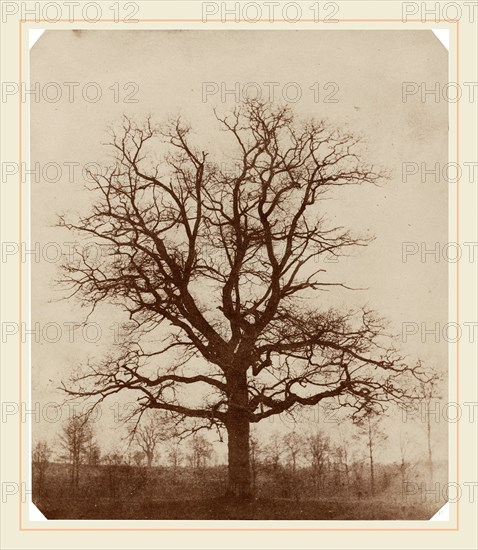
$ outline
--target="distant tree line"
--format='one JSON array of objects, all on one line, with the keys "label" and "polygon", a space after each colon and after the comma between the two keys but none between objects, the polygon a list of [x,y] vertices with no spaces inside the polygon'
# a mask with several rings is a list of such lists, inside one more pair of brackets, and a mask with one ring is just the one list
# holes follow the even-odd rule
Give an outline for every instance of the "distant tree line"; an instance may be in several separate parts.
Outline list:
[{"label": "distant tree line", "polygon": [[[192,496],[201,497],[211,492],[220,494],[226,483],[227,473],[225,465],[218,463],[214,445],[199,430],[184,440],[171,419],[160,413],[146,417],[130,428],[124,445],[105,452],[100,449],[92,420],[82,415],[73,415],[62,425],[55,448],[45,441],[37,441],[32,454],[35,497],[42,498],[48,495],[46,480],[51,463],[61,461],[67,468],[69,478],[62,481],[71,496],[82,496],[95,478],[109,497],[117,498],[123,494],[144,494],[153,487],[159,476],[162,480],[162,494],[168,491],[174,493],[174,483],[181,485]],[[418,468],[411,456],[412,441],[406,432],[400,431],[395,469],[384,467],[376,457],[388,438],[377,415],[366,415],[358,422],[349,424],[350,430],[342,431],[340,425],[333,437],[323,429],[312,424],[305,429],[296,425],[287,432],[274,432],[264,439],[255,432],[250,435],[251,475],[254,492],[259,495],[267,495],[273,498],[318,499],[335,495],[358,498],[376,497],[388,489],[394,478],[399,479],[402,487],[408,481],[416,478]],[[429,473],[433,471],[432,466],[425,464],[422,469]],[[433,448],[429,440],[426,449]],[[96,479],[101,471],[101,480]],[[431,430],[427,423],[426,432]]]}]

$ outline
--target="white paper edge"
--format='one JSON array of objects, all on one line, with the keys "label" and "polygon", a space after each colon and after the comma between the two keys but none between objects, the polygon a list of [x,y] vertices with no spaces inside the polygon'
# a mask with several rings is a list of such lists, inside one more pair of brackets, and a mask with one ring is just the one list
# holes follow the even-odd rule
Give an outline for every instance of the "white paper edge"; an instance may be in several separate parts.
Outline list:
[{"label": "white paper edge", "polygon": [[431,521],[449,521],[449,504],[447,501],[430,520]]},{"label": "white paper edge", "polygon": [[446,49],[448,52],[449,50],[450,37],[449,34],[449,29],[432,29],[432,31],[436,37],[442,44]]},{"label": "white paper edge", "polygon": [[36,29],[29,29],[29,33],[28,37],[29,43],[29,49],[31,50],[32,48],[42,35],[45,31],[45,29],[38,29],[34,28]]},{"label": "white paper edge", "polygon": [[[31,500],[29,503],[29,521],[48,521],[46,517],[42,513]],[[432,29],[432,31],[436,37],[449,52],[449,29]],[[449,521],[449,504],[447,501],[429,521]],[[34,45],[38,41],[45,31],[45,29],[29,29],[29,49],[31,50]]]},{"label": "white paper edge", "polygon": [[48,521],[46,517],[43,514],[36,506],[34,503],[30,501],[29,504],[29,520],[32,521]]}]

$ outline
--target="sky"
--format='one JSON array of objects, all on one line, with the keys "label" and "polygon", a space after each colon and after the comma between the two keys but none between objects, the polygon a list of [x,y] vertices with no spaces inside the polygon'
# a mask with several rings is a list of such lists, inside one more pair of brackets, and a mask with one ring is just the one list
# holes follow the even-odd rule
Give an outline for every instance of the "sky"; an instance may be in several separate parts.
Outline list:
[{"label": "sky", "polygon": [[[31,50],[31,80],[39,83],[41,95],[31,105],[31,162],[41,165],[40,177],[31,183],[31,240],[41,248],[40,259],[32,264],[32,321],[41,327],[40,339],[32,342],[32,398],[44,410],[51,402],[61,402],[64,396],[56,389],[75,367],[90,357],[100,357],[113,343],[116,323],[123,319],[117,311],[104,306],[93,319],[102,329],[102,338],[97,342],[94,329],[87,335],[69,331],[68,324],[82,320],[84,314],[72,300],[58,302],[56,250],[68,251],[72,236],[55,226],[60,213],[87,212],[91,198],[85,190],[81,167],[89,163],[109,163],[107,128],[118,123],[124,113],[139,121],[151,114],[158,123],[177,113],[190,122],[197,139],[206,150],[219,152],[222,144],[213,108],[226,113],[246,91],[261,90],[262,98],[289,104],[299,120],[323,119],[363,137],[363,159],[391,171],[390,181],[380,187],[349,188],[327,204],[329,220],[376,238],[367,248],[358,250],[354,256],[326,266],[332,278],[365,290],[353,292],[342,290],[320,296],[320,308],[328,304],[346,308],[368,304],[390,321],[390,330],[401,335],[405,323],[420,330],[402,343],[404,351],[439,369],[447,370],[447,342],[423,334],[419,327],[445,326],[448,318],[448,262],[428,255],[423,262],[419,251],[445,245],[448,239],[448,186],[441,174],[438,182],[429,175],[424,182],[418,173],[403,180],[403,166],[443,166],[447,163],[448,126],[446,101],[422,101],[418,93],[403,100],[403,83],[446,83],[448,71],[446,51],[431,31],[241,31],[46,31]],[[115,445],[117,430],[113,429],[115,408],[104,407],[101,420],[102,437]],[[53,442],[59,426],[42,418],[33,427],[34,439],[45,437]],[[442,457],[446,451],[444,426],[438,443]],[[414,252],[403,261],[404,242]]]}]

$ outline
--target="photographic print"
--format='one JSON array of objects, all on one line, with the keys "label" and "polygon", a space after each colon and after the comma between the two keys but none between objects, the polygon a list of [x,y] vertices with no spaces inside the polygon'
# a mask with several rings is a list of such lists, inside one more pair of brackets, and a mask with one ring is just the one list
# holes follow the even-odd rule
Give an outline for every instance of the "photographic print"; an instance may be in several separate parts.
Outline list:
[{"label": "photographic print", "polygon": [[438,96],[448,80],[448,52],[432,30],[47,30],[31,49],[31,80],[38,85],[30,105],[32,181],[30,238],[39,256],[31,267],[32,399],[43,413],[32,425],[33,502],[47,519],[110,520],[429,520],[446,504],[448,475],[448,344],[454,337],[448,322],[448,210],[448,103],[432,97],[426,87],[438,84]]}]

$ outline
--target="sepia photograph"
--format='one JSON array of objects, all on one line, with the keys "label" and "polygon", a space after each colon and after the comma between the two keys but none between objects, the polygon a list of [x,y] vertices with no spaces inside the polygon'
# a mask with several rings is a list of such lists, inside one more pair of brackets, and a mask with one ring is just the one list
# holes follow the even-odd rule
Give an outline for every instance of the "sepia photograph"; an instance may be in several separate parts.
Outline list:
[{"label": "sepia photograph", "polygon": [[449,344],[457,339],[449,320],[449,269],[456,250],[449,247],[448,103],[429,96],[436,83],[439,97],[448,80],[448,50],[432,30],[310,30],[240,29],[231,30],[46,30],[31,48],[30,155],[31,159],[30,240],[37,260],[31,264],[31,400],[42,413],[31,427],[32,501],[46,520],[431,520],[446,503],[449,477]]}]

